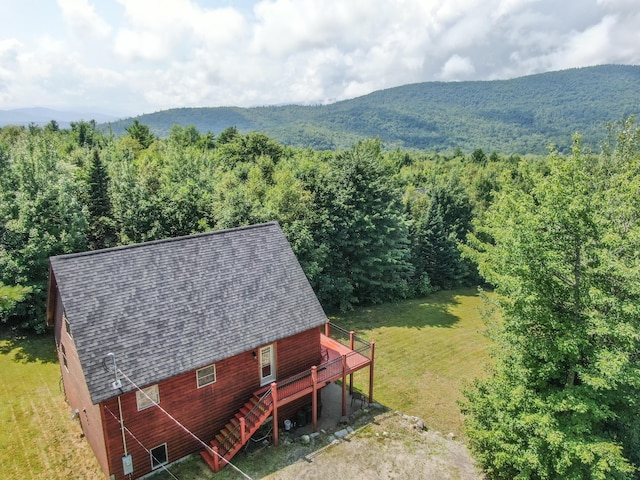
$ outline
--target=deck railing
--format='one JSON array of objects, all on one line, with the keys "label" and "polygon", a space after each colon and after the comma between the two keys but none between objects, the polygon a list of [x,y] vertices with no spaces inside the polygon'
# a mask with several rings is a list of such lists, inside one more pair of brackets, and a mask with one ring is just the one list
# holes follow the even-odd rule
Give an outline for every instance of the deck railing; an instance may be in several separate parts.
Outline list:
[{"label": "deck railing", "polygon": [[261,396],[259,401],[249,412],[245,417],[245,421],[247,426],[247,430],[250,430],[260,419],[264,412],[269,408],[272,403],[272,393],[270,388]]},{"label": "deck railing", "polygon": [[365,356],[369,359],[371,359],[371,343],[365,340],[351,332],[330,322],[325,325],[325,335],[337,341],[343,345],[349,348],[353,351]]},{"label": "deck railing", "polygon": [[311,369],[309,369],[293,376],[287,378],[277,383],[277,387],[278,399],[282,400],[294,395],[299,392],[311,387],[313,383]]},{"label": "deck railing", "polygon": [[330,361],[322,364],[321,364],[317,371],[318,375],[318,382],[325,382],[329,380],[337,377],[341,375],[343,371],[343,361],[342,357],[338,357]]},{"label": "deck railing", "polygon": [[243,446],[246,441],[247,433],[251,431],[255,424],[259,422],[265,411],[268,410],[272,402],[272,395],[271,388],[260,397],[258,402],[240,421],[228,434],[225,441],[218,446],[217,452],[221,457],[225,457],[229,452],[238,446],[240,441]]}]

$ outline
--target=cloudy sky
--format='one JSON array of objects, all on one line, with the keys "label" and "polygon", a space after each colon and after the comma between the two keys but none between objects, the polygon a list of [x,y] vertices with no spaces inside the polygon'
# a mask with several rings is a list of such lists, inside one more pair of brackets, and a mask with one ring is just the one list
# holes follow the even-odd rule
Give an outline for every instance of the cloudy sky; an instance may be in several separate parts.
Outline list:
[{"label": "cloudy sky", "polygon": [[502,79],[560,69],[609,63],[640,64],[640,1],[634,0],[165,0],[0,0],[0,110],[38,106],[67,110],[132,115],[185,106],[249,106],[298,103],[317,104],[355,97],[380,89],[416,82]]}]

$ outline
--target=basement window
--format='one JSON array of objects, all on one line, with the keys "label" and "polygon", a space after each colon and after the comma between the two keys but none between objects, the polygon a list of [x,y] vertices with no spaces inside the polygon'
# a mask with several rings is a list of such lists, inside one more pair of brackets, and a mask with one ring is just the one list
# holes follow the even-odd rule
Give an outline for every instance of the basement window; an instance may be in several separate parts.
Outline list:
[{"label": "basement window", "polygon": [[60,346],[61,346],[61,350],[63,362],[63,364],[66,370],[68,371],[68,364],[65,347],[63,343],[61,343]]},{"label": "basement window", "polygon": [[158,385],[156,384],[137,391],[136,396],[138,411],[148,408],[160,403],[159,392]]},{"label": "basement window", "polygon": [[67,334],[71,337],[72,337],[71,328],[67,318],[65,314],[63,314],[63,317],[65,329]]},{"label": "basement window", "polygon": [[156,469],[168,463],[168,459],[167,444],[165,443],[154,448],[150,450],[151,461],[151,465],[152,469]]},{"label": "basement window", "polygon": [[197,383],[198,389],[205,386],[216,382],[216,371],[215,364],[197,370]]}]

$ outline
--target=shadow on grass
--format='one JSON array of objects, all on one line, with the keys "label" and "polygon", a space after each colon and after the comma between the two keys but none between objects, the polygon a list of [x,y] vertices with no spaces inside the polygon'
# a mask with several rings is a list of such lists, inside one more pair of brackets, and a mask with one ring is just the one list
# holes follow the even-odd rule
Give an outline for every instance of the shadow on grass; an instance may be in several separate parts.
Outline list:
[{"label": "shadow on grass", "polygon": [[460,321],[459,317],[451,313],[452,308],[461,304],[460,297],[468,296],[475,297],[479,295],[477,288],[465,288],[453,290],[436,292],[422,298],[410,299],[394,303],[358,308],[352,312],[336,315],[331,318],[339,325],[348,330],[367,330],[382,327],[395,327],[418,328],[431,327],[450,328]]},{"label": "shadow on grass", "polygon": [[15,327],[3,326],[0,330],[0,355],[8,355],[13,353],[14,357],[12,361],[20,363],[30,363],[34,362],[49,363],[58,363],[53,336],[49,333],[41,334],[28,333]]}]

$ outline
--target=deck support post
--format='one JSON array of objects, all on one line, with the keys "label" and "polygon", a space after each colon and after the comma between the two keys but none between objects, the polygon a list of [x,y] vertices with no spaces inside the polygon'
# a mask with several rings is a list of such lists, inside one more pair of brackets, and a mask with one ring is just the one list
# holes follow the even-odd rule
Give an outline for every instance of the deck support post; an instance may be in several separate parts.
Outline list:
[{"label": "deck support post", "polygon": [[373,340],[371,343],[371,355],[369,369],[369,403],[373,403],[374,380],[374,361],[375,347],[375,343]]},{"label": "deck support post", "polygon": [[246,424],[245,417],[240,417],[240,421],[241,441],[243,446],[247,441],[246,436]]},{"label": "deck support post", "polygon": [[274,381],[271,385],[271,393],[273,405],[273,439],[274,445],[278,445],[279,438],[278,407],[277,385]]},{"label": "deck support post", "polygon": [[[350,342],[350,350],[354,352],[354,338],[355,332],[350,330],[349,334]],[[354,375],[352,372],[349,377],[349,391],[350,395],[353,395],[353,383]]]},{"label": "deck support post", "polygon": [[212,452],[214,472],[216,473],[220,471],[219,455],[218,448],[215,444],[212,448]]},{"label": "deck support post", "polygon": [[347,416],[346,401],[346,391],[347,369],[347,359],[346,355],[342,355],[342,365],[343,369],[342,384],[342,416]]},{"label": "deck support post", "polygon": [[317,386],[318,382],[317,371],[317,366],[312,366],[311,368],[312,386],[313,390],[312,391],[312,423],[313,431],[315,432],[317,431],[318,415]]},{"label": "deck support post", "polygon": [[324,326],[324,329],[325,333],[324,333],[326,337],[330,337],[329,333],[329,329],[330,325],[328,321],[327,321]]}]

